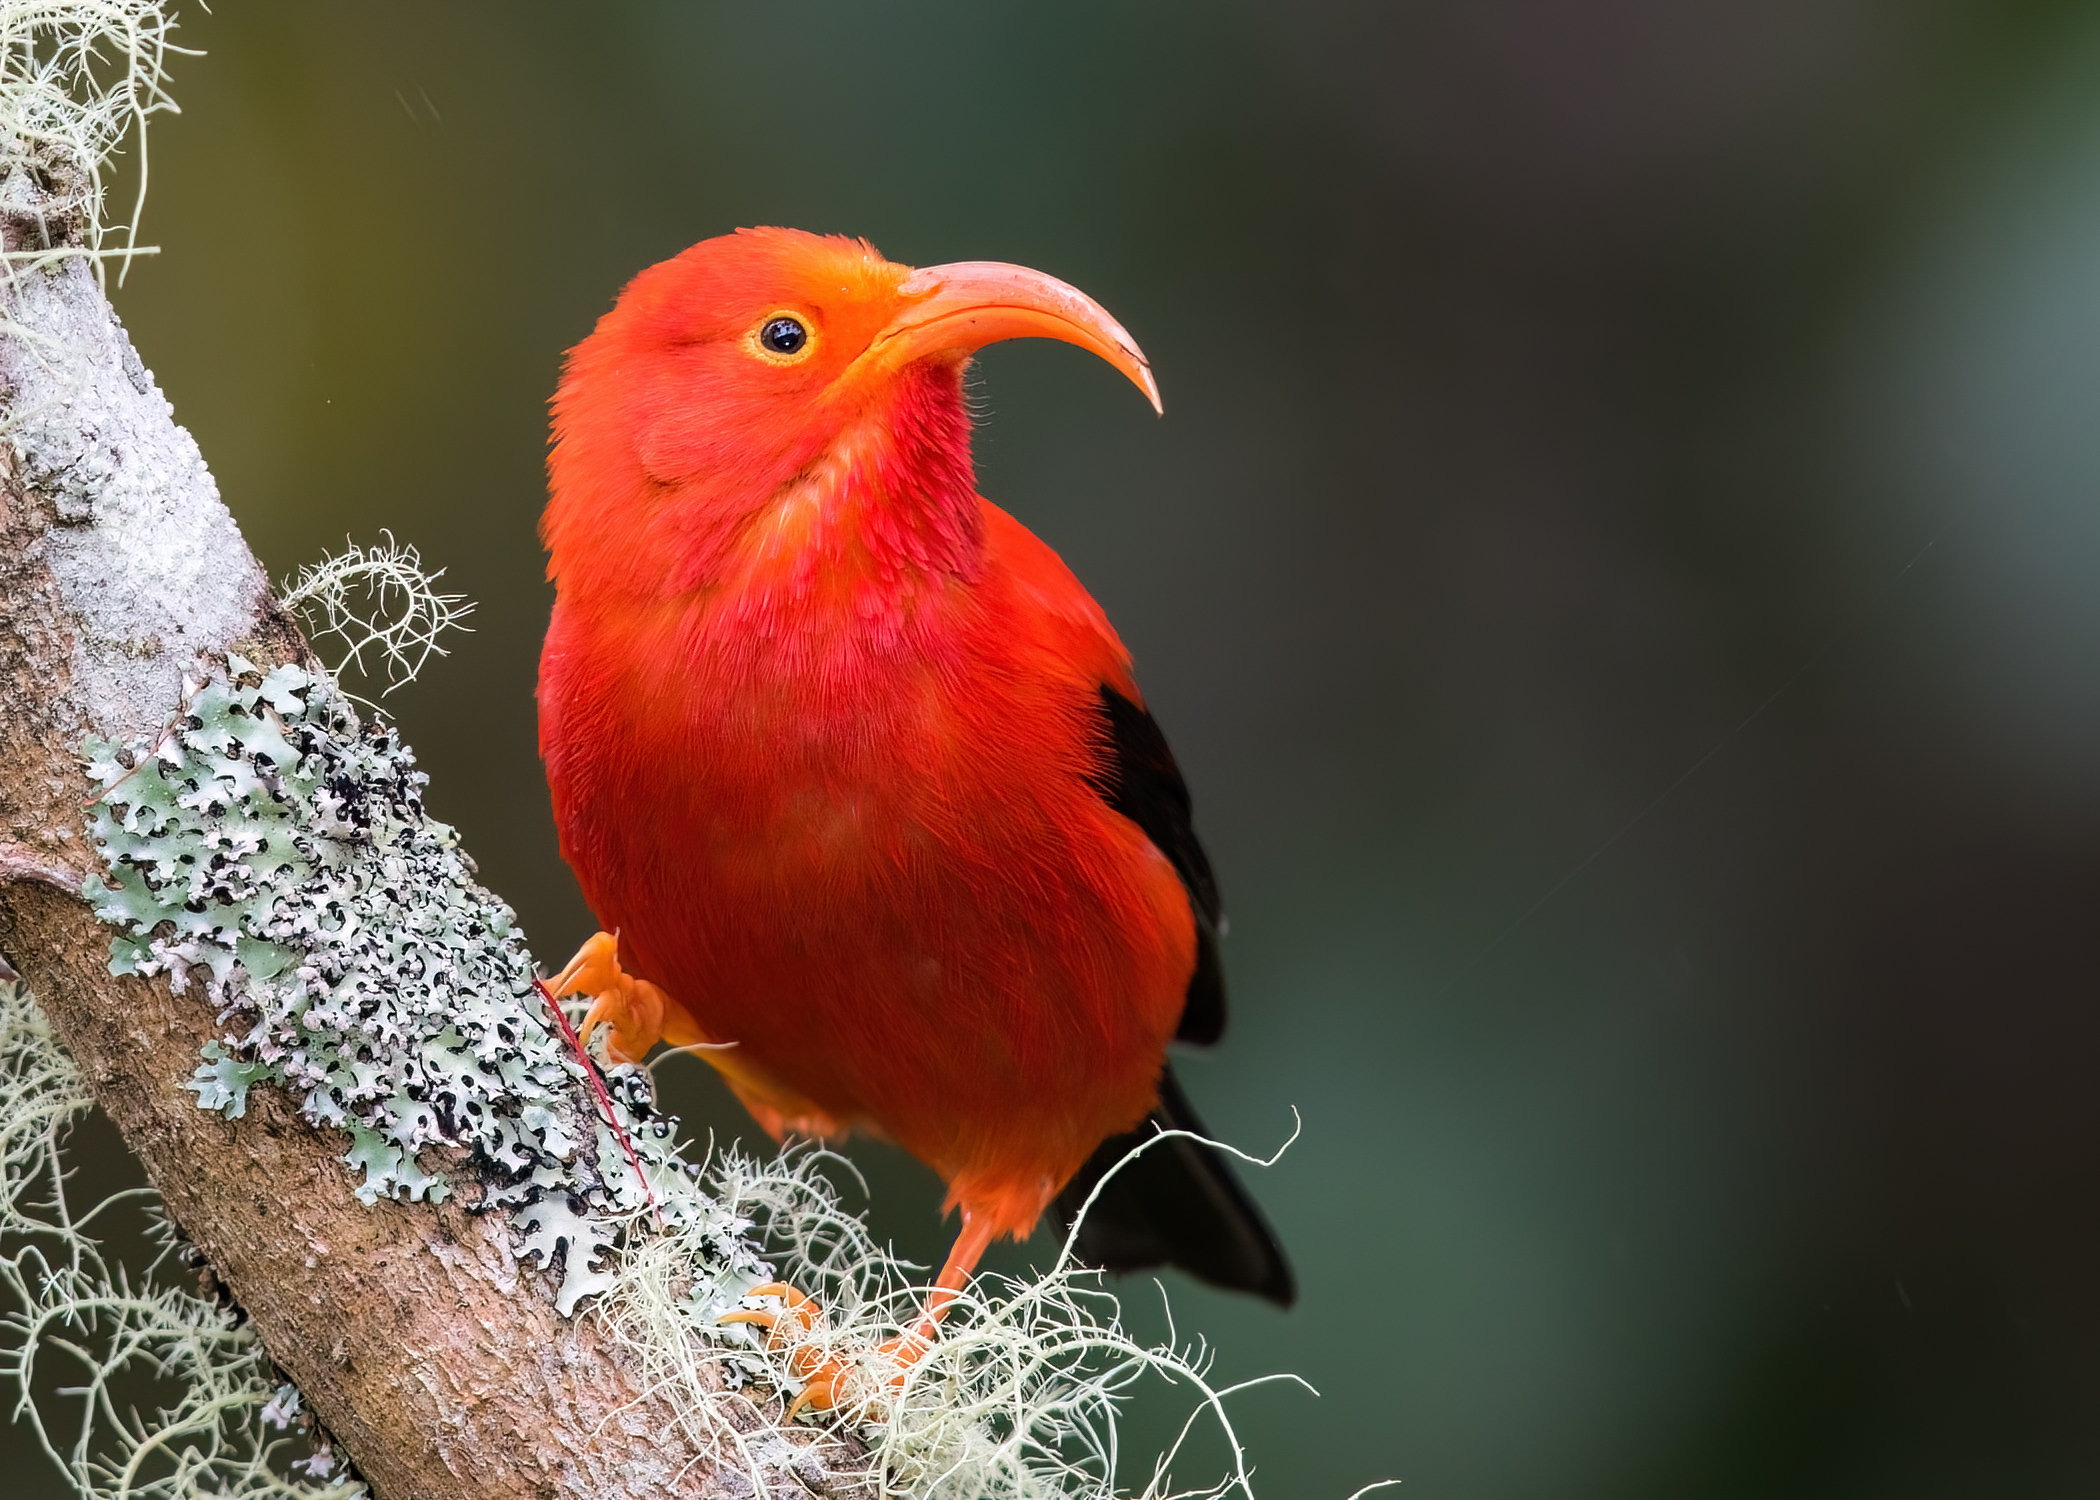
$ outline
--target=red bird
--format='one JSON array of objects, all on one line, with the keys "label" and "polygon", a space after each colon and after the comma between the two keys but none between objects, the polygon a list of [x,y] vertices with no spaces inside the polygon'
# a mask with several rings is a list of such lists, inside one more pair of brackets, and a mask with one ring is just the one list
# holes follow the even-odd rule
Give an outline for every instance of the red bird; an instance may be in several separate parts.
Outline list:
[{"label": "red bird", "polygon": [[[610,1025],[614,1055],[637,1060],[657,1041],[713,1046],[703,1054],[770,1134],[880,1132],[940,1172],[963,1227],[937,1286],[958,1289],[994,1236],[1025,1237],[1054,1201],[1067,1223],[1086,1191],[1151,1126],[1199,1128],[1164,1059],[1169,1041],[1213,1042],[1224,1026],[1218,898],[1177,767],[1133,680],[1129,655],[1098,606],[1049,547],[976,492],[963,374],[973,352],[998,339],[1045,336],[1093,350],[1160,403],[1146,359],[1100,306],[1063,282],[1017,266],[972,262],[916,270],[889,262],[864,241],[764,228],[709,240],[639,275],[569,358],[553,404],[550,496],[541,527],[557,592],[539,678],[541,744],[563,851],[602,927],[555,987],[596,997],[585,1026]],[[1273,1236],[1223,1159],[1185,1139],[1153,1149],[1113,1181],[1081,1229],[1081,1254],[1114,1270],[1168,1262],[1288,1305],[1293,1279]]]}]

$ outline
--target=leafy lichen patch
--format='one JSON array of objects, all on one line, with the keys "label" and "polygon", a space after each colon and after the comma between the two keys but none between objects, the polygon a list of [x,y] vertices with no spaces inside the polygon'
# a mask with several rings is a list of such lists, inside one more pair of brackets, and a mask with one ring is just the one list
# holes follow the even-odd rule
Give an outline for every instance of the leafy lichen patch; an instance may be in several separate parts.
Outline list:
[{"label": "leafy lichen patch", "polygon": [[155,741],[126,748],[91,742],[88,768],[101,789],[91,829],[109,872],[85,893],[113,927],[111,967],[202,989],[231,1033],[208,1048],[190,1083],[202,1106],[240,1117],[250,1089],[265,1082],[289,1089],[310,1123],[344,1130],[359,1197],[438,1201],[458,1189],[433,1152],[470,1161],[474,1208],[511,1210],[528,1260],[562,1272],[557,1304],[564,1315],[608,1283],[610,1258],[626,1227],[647,1211],[706,1242],[717,1295],[731,1296],[765,1274],[740,1221],[692,1185],[699,1168],[681,1158],[671,1122],[655,1115],[645,1073],[614,1069],[607,1094],[634,1161],[593,1105],[582,1068],[534,991],[532,960],[510,908],[478,885],[452,828],[428,816],[413,755],[384,720],[361,720],[331,681],[289,664],[264,673],[236,655],[226,672],[192,686],[180,717]]}]

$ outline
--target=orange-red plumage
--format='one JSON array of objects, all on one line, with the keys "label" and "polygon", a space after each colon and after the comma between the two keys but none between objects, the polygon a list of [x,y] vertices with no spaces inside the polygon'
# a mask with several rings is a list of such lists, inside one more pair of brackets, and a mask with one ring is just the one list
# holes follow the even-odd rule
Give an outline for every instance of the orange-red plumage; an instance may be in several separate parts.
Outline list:
[{"label": "orange-red plumage", "polygon": [[[1040,331],[1099,349],[1150,386],[1122,331],[1066,287],[1008,267],[898,267],[861,242],[769,229],[709,241],[639,276],[569,359],[556,400],[545,538],[558,595],[540,669],[541,741],[564,852],[627,972],[659,987],[666,1040],[735,1044],[705,1054],[770,1131],[878,1130],[933,1166],[980,1233],[1022,1235],[1104,1138],[1134,1127],[1158,1102],[1162,1063],[1197,962],[1198,918],[1177,865],[1101,792],[1112,750],[1101,716],[1103,686],[1137,704],[1128,655],[1100,610],[1049,547],[976,493],[961,375],[970,353],[989,338]],[[651,1044],[653,1015],[615,1014],[616,1046],[633,1056]]]}]

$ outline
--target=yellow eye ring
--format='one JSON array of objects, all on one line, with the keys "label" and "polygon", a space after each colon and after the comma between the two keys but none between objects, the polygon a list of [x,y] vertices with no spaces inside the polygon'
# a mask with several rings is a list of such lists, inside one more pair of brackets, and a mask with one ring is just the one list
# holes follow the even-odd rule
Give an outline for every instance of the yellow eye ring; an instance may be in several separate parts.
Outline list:
[{"label": "yellow eye ring", "polygon": [[780,311],[769,314],[759,322],[747,339],[753,352],[770,363],[793,364],[805,360],[814,352],[817,342],[813,330],[805,317],[789,311]]}]

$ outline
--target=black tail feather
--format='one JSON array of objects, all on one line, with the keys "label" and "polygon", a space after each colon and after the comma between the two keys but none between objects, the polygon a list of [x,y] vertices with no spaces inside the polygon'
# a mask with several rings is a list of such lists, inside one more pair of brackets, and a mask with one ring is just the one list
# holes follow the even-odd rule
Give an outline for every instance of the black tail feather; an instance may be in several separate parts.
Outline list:
[{"label": "black tail feather", "polygon": [[[1275,1236],[1225,1157],[1202,1141],[1178,1138],[1152,1147],[1109,1180],[1078,1231],[1077,1256],[1088,1264],[1119,1273],[1170,1263],[1215,1286],[1256,1294],[1287,1308],[1295,1299],[1294,1277]],[[1162,1075],[1160,1105],[1137,1130],[1105,1140],[1053,1203],[1060,1230],[1068,1233],[1085,1200],[1111,1168],[1160,1129],[1207,1134],[1169,1067]]]}]

